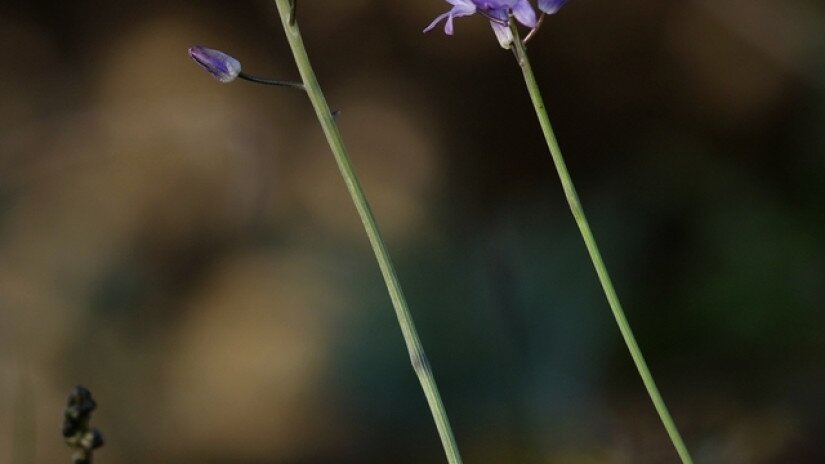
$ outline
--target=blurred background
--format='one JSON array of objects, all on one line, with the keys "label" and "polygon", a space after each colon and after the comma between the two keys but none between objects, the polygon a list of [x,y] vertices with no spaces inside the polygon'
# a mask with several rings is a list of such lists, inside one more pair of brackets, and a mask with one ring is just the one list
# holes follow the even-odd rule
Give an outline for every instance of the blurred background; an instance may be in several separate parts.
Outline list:
[{"label": "blurred background", "polygon": [[[96,457],[103,463],[437,463],[445,460],[371,250],[307,100],[300,92],[239,82],[222,86],[190,61],[185,50],[194,43],[224,50],[239,58],[248,72],[284,80],[298,77],[272,1],[4,1],[0,6],[0,407],[0,463],[69,462],[59,431],[65,398],[75,383],[90,387],[100,406],[93,420],[108,442]],[[825,5],[814,0],[573,1],[548,21],[529,48],[550,113],[609,269],[652,370],[698,463],[825,463],[825,156]],[[341,127],[396,264],[467,463],[671,463],[677,460],[615,326],[566,203],[515,63],[480,17],[459,19],[453,38],[421,29],[450,6],[443,0],[301,1],[299,18],[312,59]]]}]

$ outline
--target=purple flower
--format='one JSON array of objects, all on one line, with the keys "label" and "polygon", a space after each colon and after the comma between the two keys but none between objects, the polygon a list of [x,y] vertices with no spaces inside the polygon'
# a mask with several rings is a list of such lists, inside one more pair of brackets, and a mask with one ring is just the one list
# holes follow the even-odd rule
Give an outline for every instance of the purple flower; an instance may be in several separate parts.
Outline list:
[{"label": "purple flower", "polygon": [[[423,32],[427,32],[433,29],[437,24],[446,19],[444,31],[449,35],[453,35],[453,18],[469,16],[479,12],[490,19],[490,23],[502,47],[508,49],[514,39],[507,23],[511,12],[518,22],[529,28],[535,28],[537,24],[536,12],[527,0],[445,0],[454,7],[449,11],[437,17]],[[560,3],[556,1],[546,1],[543,3]]]},{"label": "purple flower", "polygon": [[220,51],[206,48],[199,46],[192,46],[188,51],[191,58],[204,69],[221,82],[226,83],[233,81],[241,72],[241,65],[239,61],[232,57]]},{"label": "purple flower", "polygon": [[554,14],[565,4],[567,0],[538,0],[538,8],[543,12],[547,14]]}]

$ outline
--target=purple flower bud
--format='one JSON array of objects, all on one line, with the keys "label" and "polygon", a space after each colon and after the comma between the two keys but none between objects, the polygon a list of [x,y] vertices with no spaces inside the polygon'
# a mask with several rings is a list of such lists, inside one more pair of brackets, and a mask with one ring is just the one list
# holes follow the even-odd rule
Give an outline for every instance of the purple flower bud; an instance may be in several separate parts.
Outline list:
[{"label": "purple flower bud", "polygon": [[554,14],[565,4],[567,0],[538,0],[538,8],[543,12],[549,14]]},{"label": "purple flower bud", "polygon": [[239,61],[232,57],[220,51],[199,46],[192,46],[188,51],[191,58],[204,69],[221,82],[226,83],[233,81],[241,72],[241,65]]}]

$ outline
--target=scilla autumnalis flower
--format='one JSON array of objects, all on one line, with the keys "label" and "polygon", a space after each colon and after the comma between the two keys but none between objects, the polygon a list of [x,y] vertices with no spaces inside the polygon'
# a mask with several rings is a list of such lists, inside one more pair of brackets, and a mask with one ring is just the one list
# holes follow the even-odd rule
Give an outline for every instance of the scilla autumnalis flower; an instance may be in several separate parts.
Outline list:
[{"label": "scilla autumnalis flower", "polygon": [[[454,6],[451,10],[437,17],[423,32],[427,32],[433,29],[440,21],[445,21],[444,32],[449,35],[453,35],[453,19],[459,17],[470,16],[478,12],[487,17],[502,47],[508,49],[514,39],[508,25],[509,17],[511,12],[517,21],[523,25],[532,29],[537,26],[537,19],[535,11],[528,0],[445,0]],[[544,3],[560,3],[559,1]]]},{"label": "scilla autumnalis flower", "polygon": [[237,78],[241,72],[241,63],[236,59],[220,51],[199,46],[192,46],[188,51],[191,58],[205,70],[222,83],[227,83],[231,82]]}]

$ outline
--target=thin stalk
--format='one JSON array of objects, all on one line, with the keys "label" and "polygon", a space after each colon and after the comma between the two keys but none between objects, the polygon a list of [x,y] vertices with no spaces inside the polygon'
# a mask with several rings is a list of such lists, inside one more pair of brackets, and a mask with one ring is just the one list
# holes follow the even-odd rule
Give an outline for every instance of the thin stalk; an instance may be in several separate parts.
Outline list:
[{"label": "thin stalk", "polygon": [[510,25],[514,37],[513,50],[524,77],[526,85],[569,205],[603,289],[620,331],[641,378],[676,451],[684,464],[693,464],[692,459],[659,391],[631,329],[602,258],[567,168],[542,98],[539,87],[531,67],[525,47],[521,40],[515,23],[511,20]]},{"label": "thin stalk", "polygon": [[260,77],[248,74],[244,72],[240,72],[237,77],[248,81],[260,84],[276,86],[288,87],[297,89],[301,90],[305,90],[303,84],[295,82],[279,80],[274,80]]},{"label": "thin stalk", "polygon": [[285,32],[305,87],[327,140],[364,227],[375,255],[391,299],[403,335],[413,368],[421,385],[437,428],[449,464],[458,464],[462,463],[458,448],[430,366],[418,336],[406,301],[404,297],[395,271],[373,214],[352,165],[333,115],[321,89],[307,55],[300,31],[294,18],[293,3],[289,0],[274,0],[282,21]]}]

